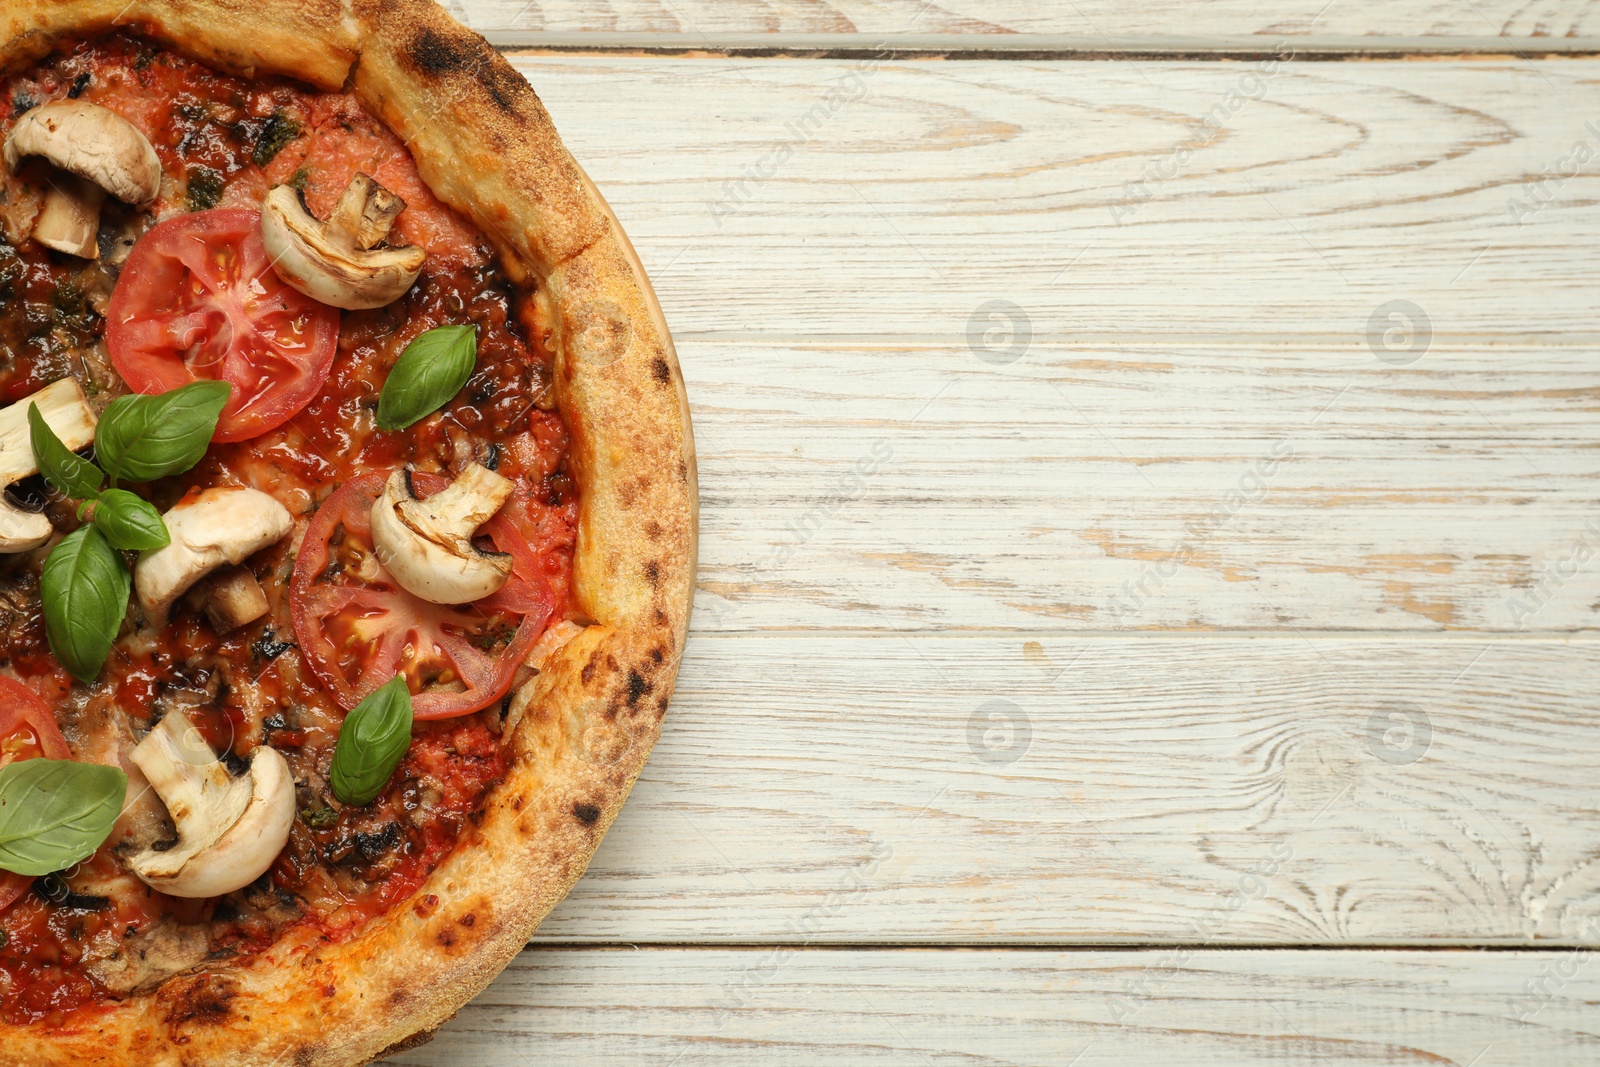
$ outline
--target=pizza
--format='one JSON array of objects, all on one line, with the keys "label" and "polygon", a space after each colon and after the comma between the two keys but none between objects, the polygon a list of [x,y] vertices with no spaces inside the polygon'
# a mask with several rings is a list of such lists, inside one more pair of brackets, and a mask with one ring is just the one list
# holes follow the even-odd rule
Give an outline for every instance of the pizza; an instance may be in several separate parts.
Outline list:
[{"label": "pizza", "polygon": [[615,216],[561,142],[534,91],[499,54],[428,0],[11,0],[0,15],[0,839],[0,1065],[361,1064],[424,1040],[500,971],[582,873],[658,738],[685,639],[696,559],[696,474],[687,403],[670,336],[645,274]]}]

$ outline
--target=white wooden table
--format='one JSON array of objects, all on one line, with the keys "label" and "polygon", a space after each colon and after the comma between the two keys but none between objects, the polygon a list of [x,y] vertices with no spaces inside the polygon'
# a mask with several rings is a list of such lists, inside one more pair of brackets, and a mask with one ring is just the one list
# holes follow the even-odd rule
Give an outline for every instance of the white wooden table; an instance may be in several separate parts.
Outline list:
[{"label": "white wooden table", "polygon": [[1585,0],[1075,0],[1066,3],[893,0],[471,0],[452,9],[513,54],[637,244],[673,327],[695,413],[703,494],[702,570],[689,651],[660,745],[587,875],[507,973],[404,1064],[1361,1064],[1556,1065],[1600,1062],[1600,398],[1600,57],[1600,6]]}]

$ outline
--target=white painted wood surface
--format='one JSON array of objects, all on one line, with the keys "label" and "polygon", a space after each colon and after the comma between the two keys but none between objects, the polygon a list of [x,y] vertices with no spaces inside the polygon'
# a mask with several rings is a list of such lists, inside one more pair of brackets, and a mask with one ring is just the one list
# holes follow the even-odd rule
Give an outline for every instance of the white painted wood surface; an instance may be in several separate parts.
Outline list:
[{"label": "white painted wood surface", "polygon": [[1432,345],[1593,345],[1599,338],[1588,274],[1571,269],[1600,242],[1594,161],[1545,189],[1543,207],[1525,183],[1559,167],[1580,141],[1599,154],[1600,60],[1281,63],[1263,73],[1256,63],[985,62],[627,58],[518,58],[575,153],[604,189],[645,254],[680,345],[692,340],[918,342],[965,354],[971,316],[988,300],[1012,300],[1028,315],[1033,344],[1212,347],[1245,341],[1295,352],[1326,352],[1326,366],[1339,371],[1383,371],[1364,337],[1373,312],[1390,300],[1412,300],[1429,316]]},{"label": "white painted wood surface", "polygon": [[[611,197],[653,273],[692,383],[704,478],[701,628],[1038,629],[1204,628],[1577,630],[1596,626],[1596,574],[1537,583],[1568,560],[1594,517],[1598,324],[1588,263],[1600,236],[1592,173],[1542,187],[1551,201],[1518,225],[1506,203],[1536,195],[1519,183],[1583,142],[1599,153],[1600,61],[1283,64],[1265,91],[1143,205],[1125,198],[1125,184],[1171,157],[1252,67],[1221,63],[1156,64],[1149,85],[1124,63],[903,63],[876,68],[867,92],[734,206],[724,191],[855,62],[609,59],[521,60],[577,154]],[[1418,306],[1429,325],[1409,335],[1382,310],[1398,300]],[[1031,336],[1007,334],[1007,314]]]},{"label": "white painted wood surface", "polygon": [[705,1065],[1017,1065],[1101,1067],[1156,1063],[1213,1067],[1330,1063],[1413,1067],[1418,1064],[1535,1067],[1588,1063],[1600,1039],[1593,1003],[1600,994],[1600,967],[1593,958],[1529,952],[1497,953],[1198,951],[736,950],[620,948],[607,950],[529,949],[429,1045],[389,1061],[397,1065],[471,1064],[480,1067],[587,1063]]},{"label": "white painted wood surface", "polygon": [[1600,13],[1582,0],[1477,0],[1457,3],[1450,0],[1270,0],[1211,0],[1201,3],[1167,0],[1132,4],[1109,0],[1080,0],[1064,3],[1012,0],[827,0],[800,3],[778,0],[445,0],[456,16],[486,35],[513,29],[557,33],[579,33],[789,36],[819,34],[1067,35],[1084,39],[1141,37],[1358,36],[1557,38],[1600,34]]},{"label": "white painted wood surface", "polygon": [[[1600,944],[1597,504],[1600,375],[1592,261],[1600,229],[1600,60],[1303,63],[774,60],[608,56],[518,56],[574,152],[607,193],[651,271],[679,345],[696,419],[703,492],[702,574],[693,633],[663,741],[587,874],[508,973],[429,1044],[394,1063],[1348,1063],[1565,1064],[1596,1058],[1592,947]],[[929,9],[919,33],[1077,33],[1075,15],[1106,20],[1102,33],[1473,35],[1485,16],[1509,35],[1594,33],[1591,6],[1338,3],[1326,10],[1228,5],[1010,7]],[[875,33],[908,12],[841,1],[822,5],[473,5],[473,25],[626,33]],[[1563,180],[1527,185],[1561,170],[1581,142],[1596,156]]]},{"label": "white painted wood surface", "polygon": [[[1600,944],[1600,864],[1600,813],[1594,804],[1600,649],[1593,641],[1192,636],[1101,637],[831,634],[695,636],[666,733],[586,876],[537,934],[555,942],[1130,943],[1189,940],[1228,944]],[[1226,904],[1244,886],[1247,906]]]}]

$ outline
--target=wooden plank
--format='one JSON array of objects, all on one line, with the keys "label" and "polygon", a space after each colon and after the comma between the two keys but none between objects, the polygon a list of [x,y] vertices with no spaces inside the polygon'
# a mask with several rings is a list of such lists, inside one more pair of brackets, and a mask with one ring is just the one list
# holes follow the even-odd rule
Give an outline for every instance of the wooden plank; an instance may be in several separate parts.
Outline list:
[{"label": "wooden plank", "polygon": [[783,36],[802,34],[980,35],[1059,34],[1089,38],[1146,36],[1156,32],[1177,36],[1456,36],[1526,38],[1558,38],[1600,33],[1600,15],[1582,0],[1543,0],[1533,3],[1493,0],[1462,4],[1439,0],[1406,0],[1402,3],[1373,0],[1278,0],[1212,0],[1204,5],[1170,0],[1131,5],[1110,0],[1084,0],[1068,4],[1043,4],[1020,0],[830,0],[801,4],[750,3],[739,0],[673,0],[663,3],[628,0],[446,0],[446,7],[480,32],[527,30],[549,33],[685,34],[690,35],[741,34]]},{"label": "wooden plank", "polygon": [[516,61],[548,104],[567,142],[612,200],[653,274],[675,336],[798,341],[901,338],[966,350],[968,333],[990,301],[1009,301],[1026,313],[1034,342],[1121,344],[1263,342],[1369,359],[1367,335],[1393,301],[1410,301],[1427,315],[1433,344],[1502,345],[1526,342],[1591,345],[1596,341],[1590,263],[1600,242],[1600,215],[1588,176],[1596,164],[1575,162],[1574,145],[1600,158],[1600,61],[1447,61],[1411,63],[1200,63],[774,61],[549,57]]},{"label": "wooden plank", "polygon": [[386,1061],[394,1065],[519,1067],[530,1062],[710,1065],[925,1064],[1041,1064],[1105,1067],[1154,1062],[1217,1067],[1329,1063],[1413,1067],[1419,1063],[1519,1067],[1592,1062],[1600,1038],[1592,1005],[1600,991],[1593,953],[1165,951],[844,951],[648,949],[553,949],[523,952],[487,991],[444,1027],[431,1044]]},{"label": "wooden plank", "polygon": [[537,934],[554,942],[933,943],[1475,944],[1548,945],[1600,942],[1600,812],[1593,801],[1600,641],[1528,639],[1225,637],[1097,637],[694,634],[661,743],[587,874]]},{"label": "wooden plank", "polygon": [[990,365],[965,348],[861,343],[850,347],[691,340],[679,345],[695,414],[702,480],[702,553],[696,625],[703,630],[745,631],[778,628],[1099,630],[1138,629],[1309,629],[1563,631],[1600,627],[1600,518],[1595,511],[1600,365],[1580,347],[1432,347],[1414,366],[1389,366],[1365,348],[1334,352],[1291,345],[1125,347],[1034,345],[1011,365]]}]

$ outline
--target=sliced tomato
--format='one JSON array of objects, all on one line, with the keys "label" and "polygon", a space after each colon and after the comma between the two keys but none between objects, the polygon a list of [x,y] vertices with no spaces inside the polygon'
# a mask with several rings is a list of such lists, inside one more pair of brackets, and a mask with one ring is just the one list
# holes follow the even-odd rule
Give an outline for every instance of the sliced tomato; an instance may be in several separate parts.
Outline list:
[{"label": "sliced tomato", "polygon": [[[0,676],[0,768],[17,761],[35,758],[71,759],[71,752],[55,721],[52,711],[39,696],[26,686],[5,676]],[[0,870],[0,912],[4,910],[31,887],[33,878]]]},{"label": "sliced tomato", "polygon": [[113,366],[137,393],[162,393],[200,379],[228,381],[234,389],[212,439],[223,442],[249,439],[285,423],[315,397],[328,375],[337,346],[340,312],[285,285],[272,269],[260,235],[259,212],[235,209],[217,209],[178,216],[152,228],[135,245],[119,278],[108,309],[106,339]]},{"label": "sliced tomato", "polygon": [[[369,515],[390,474],[381,471],[358,478],[342,486],[321,506],[309,525],[297,557],[291,585],[291,614],[299,645],[314,672],[346,711],[398,673],[407,678],[417,719],[439,719],[468,714],[498,701],[511,688],[521,662],[560,606],[539,553],[524,533],[538,524],[525,486],[479,531],[496,549],[513,557],[513,575],[496,594],[467,606],[440,606],[423,600],[402,589],[379,563],[373,550]],[[413,487],[424,498],[450,484],[442,475],[413,474]]]}]

